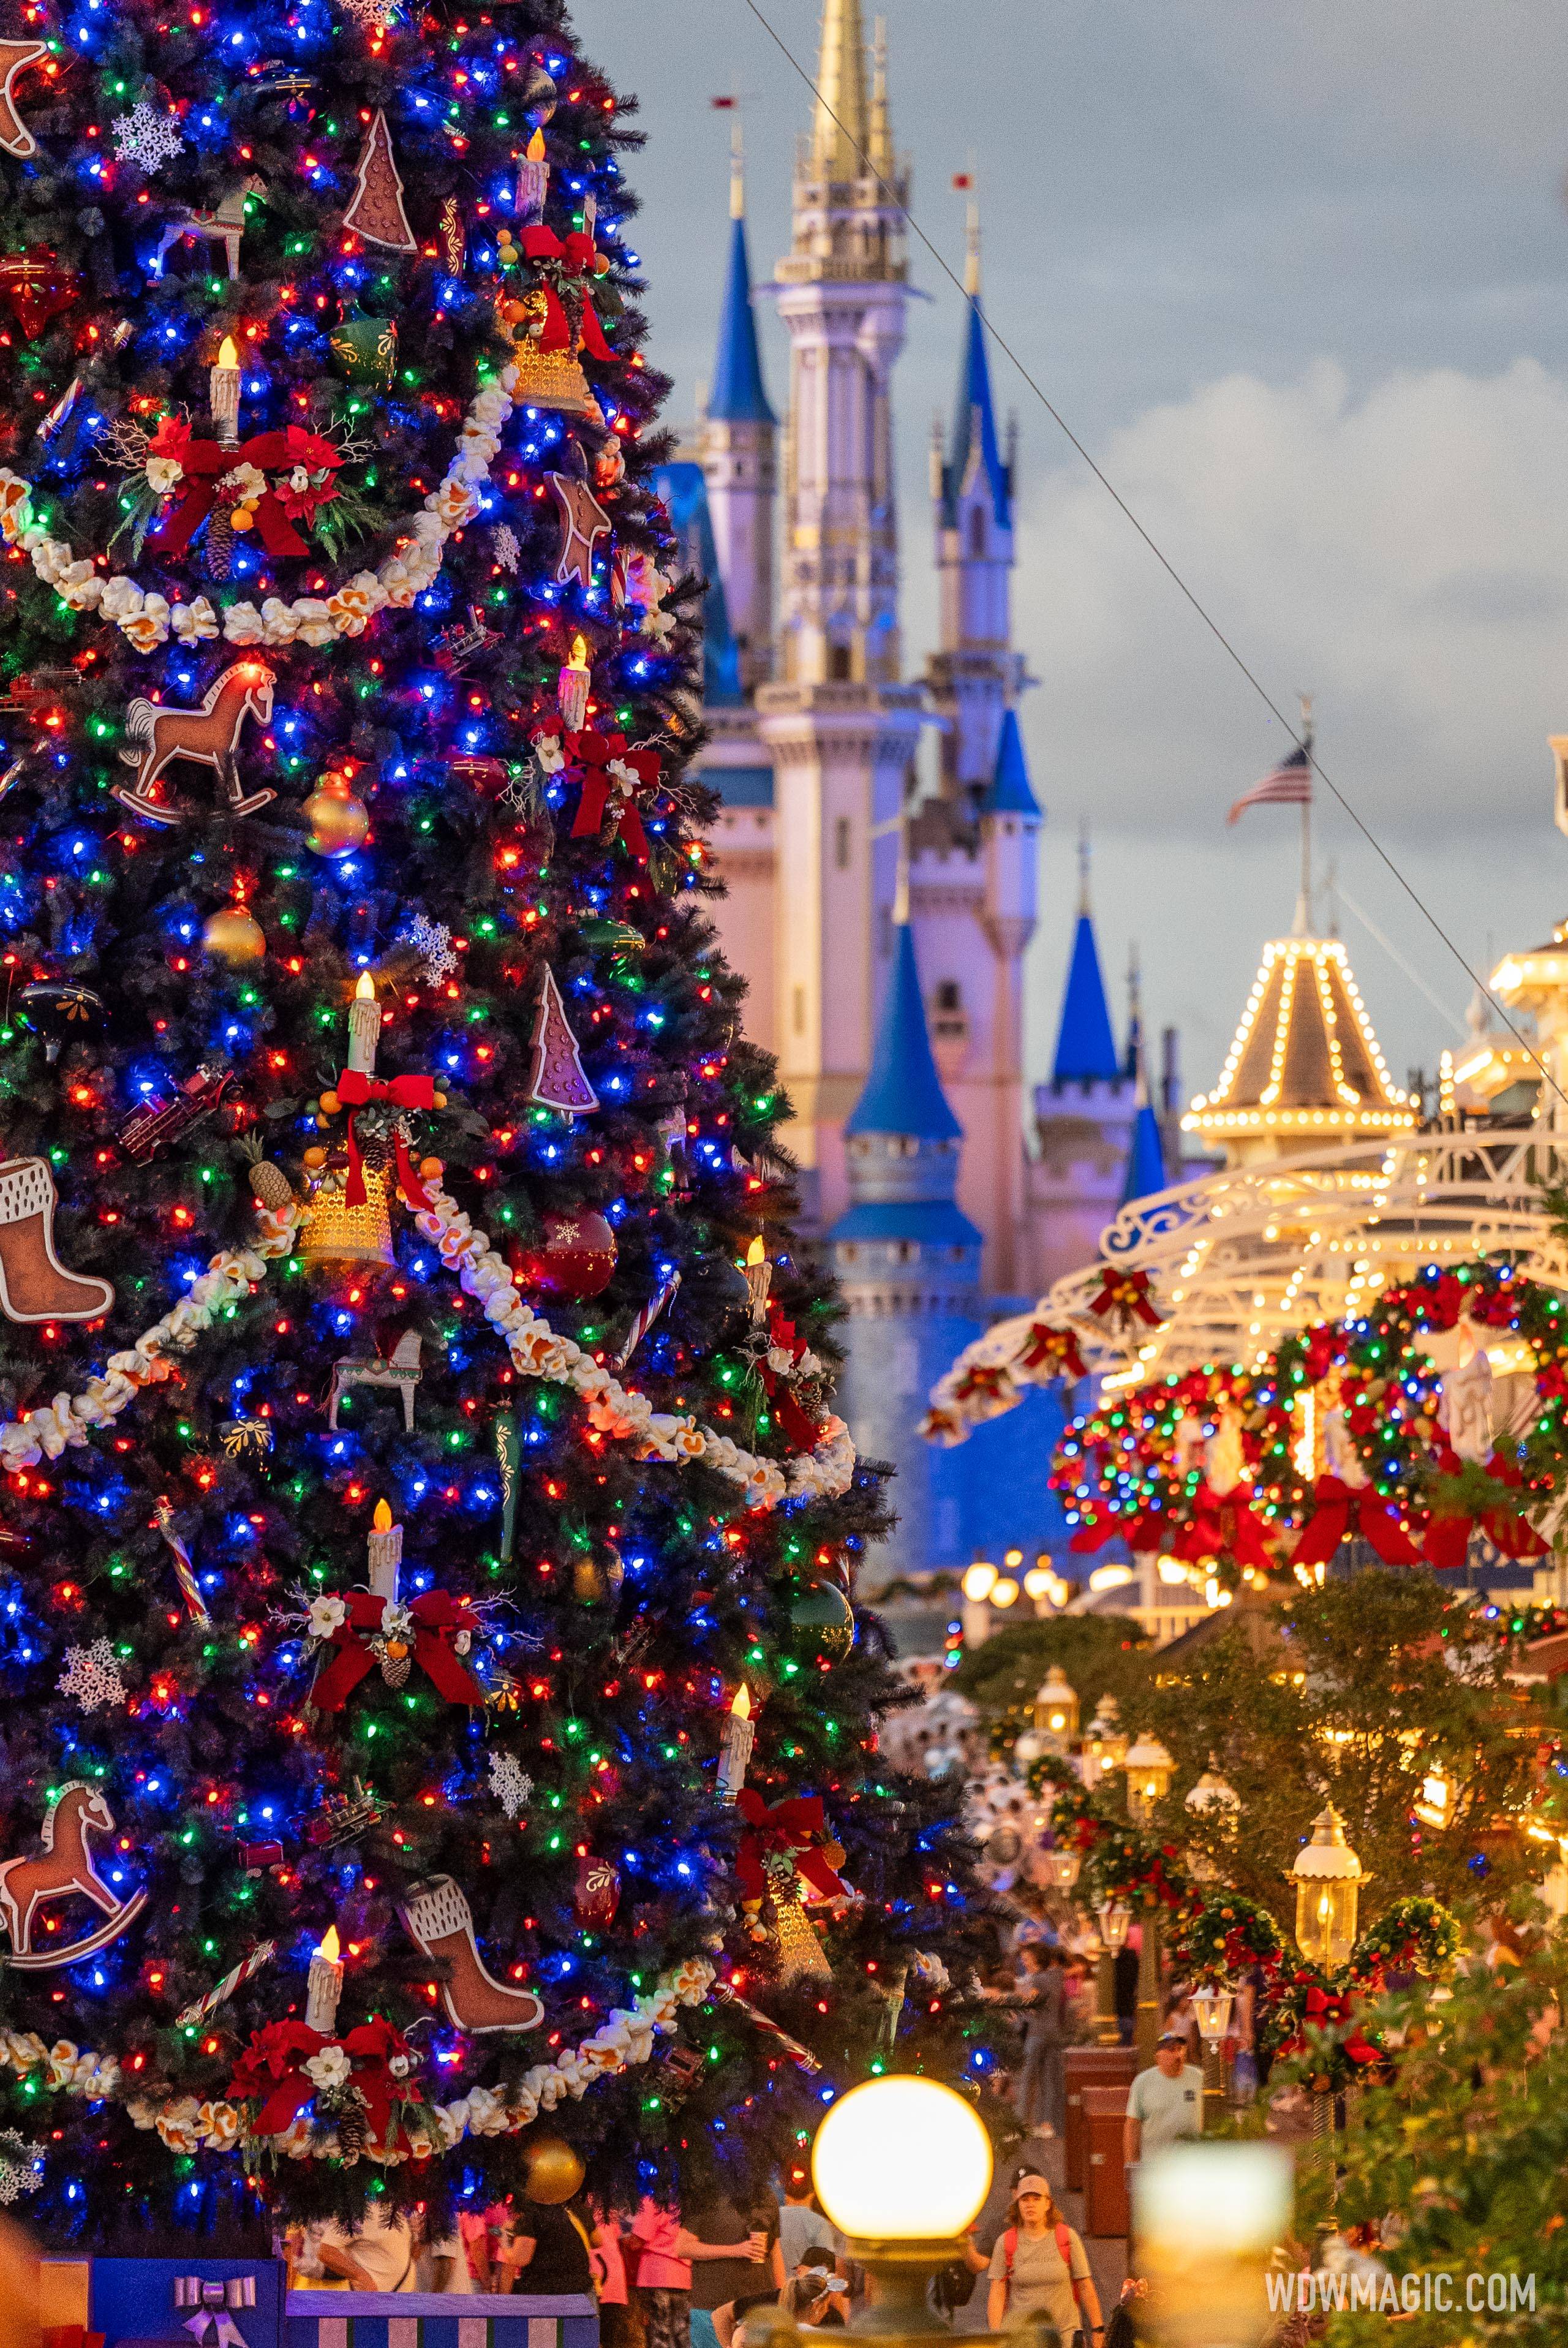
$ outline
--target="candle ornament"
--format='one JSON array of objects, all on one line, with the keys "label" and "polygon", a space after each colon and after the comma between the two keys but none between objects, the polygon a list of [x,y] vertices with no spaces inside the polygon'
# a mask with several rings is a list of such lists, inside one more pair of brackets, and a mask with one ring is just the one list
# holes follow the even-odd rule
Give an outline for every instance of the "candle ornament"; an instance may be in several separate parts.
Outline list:
[{"label": "candle ornament", "polygon": [[349,1009],[348,1025],[349,1033],[346,1068],[350,1072],[369,1076],[374,1074],[381,1026],[381,1011],[376,998],[375,986],[369,972],[361,973]]},{"label": "candle ornament", "polygon": [[585,721],[591,680],[585,640],[579,633],[573,636],[569,661],[561,667],[558,677],[557,700],[564,729],[568,732],[581,732]]},{"label": "candle ornament", "polygon": [[766,1318],[772,1277],[772,1267],[767,1257],[763,1238],[758,1234],[749,1244],[744,1267],[746,1282],[750,1301],[750,1317],[754,1326],[760,1326]]},{"label": "candle ornament", "polygon": [[384,1498],[377,1500],[373,1517],[373,1529],[367,1538],[367,1582],[371,1592],[394,1604],[397,1602],[399,1572],[403,1545],[403,1526],[394,1521],[388,1503]]},{"label": "candle ornament", "polygon": [[223,336],[218,357],[209,375],[209,409],[218,439],[226,446],[237,443],[239,437],[239,411],[242,375],[238,347],[231,335]]},{"label": "candle ornament", "polygon": [[307,1977],[306,2026],[328,2035],[334,2031],[346,1969],[340,1958],[340,1943],[336,1927],[330,1926],[312,1957]]},{"label": "candle ornament", "polygon": [[722,1803],[734,1803],[743,1785],[756,1734],[751,1715],[749,1691],[744,1681],[734,1698],[725,1726],[720,1753],[717,1784],[717,1797]]}]

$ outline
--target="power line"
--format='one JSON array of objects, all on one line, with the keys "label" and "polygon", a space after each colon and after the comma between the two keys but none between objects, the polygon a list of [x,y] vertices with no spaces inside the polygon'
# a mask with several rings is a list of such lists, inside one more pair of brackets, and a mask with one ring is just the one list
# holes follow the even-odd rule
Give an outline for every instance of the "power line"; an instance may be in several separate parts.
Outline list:
[{"label": "power line", "polygon": [[[1568,1098],[1529,1041],[1466,958],[1441,922],[1321,764],[1308,733],[1298,734],[1249,663],[1107,475],[987,313],[974,305],[986,337],[1005,356],[1219,645],[1297,747],[1357,830],[1539,1071],[1542,1080],[1568,1111]],[[893,187],[875,169],[864,147],[827,100],[807,67],[797,57],[756,0],[743,1],[784,59],[850,143],[869,178],[874,179],[884,200],[901,214],[909,230],[963,299],[970,300],[961,280]]]}]

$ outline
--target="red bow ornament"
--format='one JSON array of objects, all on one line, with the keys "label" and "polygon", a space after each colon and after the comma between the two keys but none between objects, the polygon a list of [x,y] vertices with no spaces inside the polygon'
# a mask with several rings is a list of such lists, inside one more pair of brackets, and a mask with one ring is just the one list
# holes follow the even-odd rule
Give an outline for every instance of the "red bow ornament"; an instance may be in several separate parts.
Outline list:
[{"label": "red bow ornament", "polygon": [[386,2019],[375,2015],[338,2042],[352,2064],[352,2082],[365,2110],[371,2144],[386,2150],[395,2149],[399,2128],[394,2115],[394,2105],[409,2100],[408,2083],[418,2060],[408,2041]]},{"label": "red bow ornament", "polygon": [[1191,1499],[1191,1518],[1172,1544],[1171,1553],[1183,1562],[1194,1563],[1226,1552],[1238,1563],[1271,1572],[1274,1564],[1264,1545],[1263,1523],[1252,1504],[1237,1489],[1223,1495],[1217,1494],[1206,1479],[1199,1484]]},{"label": "red bow ornament", "polygon": [[[427,1075],[407,1075],[387,1079],[347,1069],[339,1076],[335,1088],[341,1102],[348,1107],[347,1143],[348,1169],[343,1196],[348,1207],[364,1205],[366,1196],[356,1116],[356,1109],[381,1101],[401,1109],[433,1109],[436,1106],[434,1079]],[[398,1186],[410,1210],[428,1210],[430,1202],[410,1159],[406,1138],[399,1127],[395,1133],[394,1141]]]},{"label": "red bow ornament", "polygon": [[310,1693],[309,1703],[324,1714],[340,1711],[355,1688],[378,1663],[390,1684],[400,1685],[416,1664],[449,1703],[478,1706],[486,1703],[485,1691],[462,1661],[476,1624],[468,1601],[456,1601],[444,1591],[426,1591],[406,1606],[368,1591],[356,1591],[338,1597],[315,1600],[313,1605],[313,1636],[334,1616],[323,1644],[334,1650],[330,1662],[324,1655]]},{"label": "red bow ornament", "polygon": [[953,1400],[968,1406],[973,1416],[988,1417],[1005,1413],[1021,1400],[1009,1368],[1006,1365],[974,1364],[953,1383]]},{"label": "red bow ornament", "polygon": [[[1438,1570],[1464,1566],[1470,1535],[1479,1524],[1500,1554],[1518,1560],[1536,1558],[1545,1553],[1547,1545],[1518,1510],[1501,1507],[1475,1515],[1435,1514],[1422,1542],[1424,1560]],[[1494,1451],[1486,1463],[1485,1473],[1513,1489],[1522,1489],[1522,1479],[1517,1460]],[[1437,1468],[1443,1476],[1459,1476],[1463,1463],[1449,1447],[1437,1456]]]},{"label": "red bow ornament", "polygon": [[1328,2029],[1349,2023],[1354,2024],[1347,2035],[1339,2040],[1342,2050],[1352,2063],[1363,2065],[1381,2060],[1379,2050],[1365,2038],[1358,2023],[1354,2023],[1354,2003],[1348,1993],[1326,1992],[1315,1985],[1307,1989],[1305,2003],[1305,2021],[1321,2029]]},{"label": "red bow ornament", "polygon": [[1047,1377],[1060,1377],[1077,1380],[1088,1375],[1074,1331],[1056,1328],[1041,1322],[1031,1324],[1015,1361],[1015,1368]]},{"label": "red bow ornament", "polygon": [[[166,416],[147,448],[147,472],[152,487],[179,490],[172,509],[149,535],[148,543],[162,554],[180,555],[218,502],[225,482],[234,476],[232,501],[251,511],[262,547],[273,559],[309,554],[310,547],[293,526],[295,520],[311,520],[319,506],[336,497],[335,475],[345,461],[333,443],[295,425],[260,435],[238,445],[195,439],[188,424]],[[280,485],[269,484],[264,476],[284,470],[288,478]]]},{"label": "red bow ornament", "polygon": [[1329,1563],[1343,1540],[1359,1533],[1387,1565],[1409,1565],[1418,1562],[1418,1553],[1398,1525],[1394,1510],[1369,1488],[1356,1488],[1333,1475],[1323,1475],[1315,1485],[1315,1513],[1297,1543],[1292,1563],[1308,1566]]},{"label": "red bow ornament", "polygon": [[[571,232],[563,240],[546,225],[535,224],[521,231],[521,246],[525,259],[536,264],[552,264],[558,276],[580,281],[597,273],[598,255],[592,237],[582,232]],[[573,345],[572,327],[563,304],[548,280],[538,287],[545,302],[545,321],[536,346],[544,351],[572,351]],[[579,328],[580,346],[594,358],[610,363],[614,356],[605,339],[593,303],[585,286],[578,286],[581,314]]]},{"label": "red bow ornament", "polygon": [[1151,1328],[1160,1326],[1161,1317],[1150,1297],[1150,1274],[1144,1271],[1124,1272],[1107,1266],[1101,1276],[1101,1286],[1088,1307],[1099,1318],[1109,1320],[1113,1327],[1122,1331],[1136,1322]]},{"label": "red bow ornament", "polygon": [[1130,1516],[1105,1515],[1070,1536],[1068,1550],[1078,1554],[1092,1553],[1117,1537],[1124,1540],[1132,1553],[1160,1550],[1165,1548],[1171,1533],[1170,1519],[1152,1512],[1140,1512]]},{"label": "red bow ornament", "polygon": [[768,1351],[757,1365],[757,1373],[782,1432],[796,1451],[814,1451],[820,1435],[820,1424],[812,1418],[791,1390],[795,1380],[813,1375],[820,1366],[792,1323],[770,1300]]},{"label": "red bow ornament", "polygon": [[736,1803],[746,1826],[737,1855],[737,1879],[743,1901],[761,1901],[769,1887],[764,1863],[771,1857],[786,1857],[792,1861],[807,1895],[825,1900],[848,1897],[848,1889],[835,1870],[843,1855],[836,1844],[830,1847],[835,1856],[830,1859],[822,1798],[815,1796],[790,1797],[770,1807],[754,1789],[743,1787]]},{"label": "red bow ornament", "polygon": [[225,2093],[230,2101],[262,2105],[253,2132],[265,2137],[284,2133],[318,2090],[304,2065],[333,2043],[327,2035],[301,2022],[284,2019],[252,2034],[249,2047],[241,2053]]},{"label": "red bow ornament", "polygon": [[573,838],[595,836],[602,829],[607,805],[617,808],[619,834],[640,862],[648,860],[649,846],[634,796],[657,783],[661,767],[657,752],[630,747],[624,734],[606,735],[589,730],[566,736],[566,748],[572,759],[582,770],[582,792],[572,834]]}]

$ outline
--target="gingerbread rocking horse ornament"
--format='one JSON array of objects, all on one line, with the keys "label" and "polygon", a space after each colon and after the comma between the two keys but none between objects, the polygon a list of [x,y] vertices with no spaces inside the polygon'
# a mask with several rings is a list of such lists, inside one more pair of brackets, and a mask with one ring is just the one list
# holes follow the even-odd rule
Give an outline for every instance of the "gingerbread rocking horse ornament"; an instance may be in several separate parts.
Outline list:
[{"label": "gingerbread rocking horse ornament", "polygon": [[[0,1918],[11,1941],[11,1954],[4,1962],[13,1970],[54,1970],[92,1955],[121,1936],[147,1903],[145,1889],[121,1901],[99,1876],[88,1843],[89,1834],[113,1835],[116,1821],[101,1791],[81,1781],[68,1781],[50,1801],[43,1822],[40,1854],[0,1861]],[[84,1898],[106,1915],[106,1922],[86,1937],[61,1946],[34,1947],[33,1937],[41,1911],[67,1898]]]},{"label": "gingerbread rocking horse ornament", "polygon": [[253,659],[238,662],[218,675],[199,709],[165,705],[139,697],[130,703],[126,718],[127,747],[120,749],[120,758],[139,768],[133,784],[115,787],[111,796],[147,820],[168,827],[181,821],[182,809],[154,793],[166,767],[178,759],[211,767],[223,779],[229,817],[246,817],[276,797],[270,788],[244,793],[239,778],[236,751],[241,728],[247,716],[264,725],[272,716],[274,674],[263,663]]}]

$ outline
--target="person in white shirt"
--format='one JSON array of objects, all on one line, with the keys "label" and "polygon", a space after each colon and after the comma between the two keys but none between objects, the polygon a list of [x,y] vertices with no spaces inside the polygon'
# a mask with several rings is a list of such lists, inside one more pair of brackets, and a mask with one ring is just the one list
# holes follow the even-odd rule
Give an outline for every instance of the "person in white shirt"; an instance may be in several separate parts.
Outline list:
[{"label": "person in white shirt", "polygon": [[1171,2144],[1202,2134],[1202,2071],[1187,2062],[1187,2039],[1181,2029],[1168,2029],[1157,2043],[1155,2065],[1136,2075],[1130,2091],[1124,2127],[1124,2157],[1129,2168]]},{"label": "person in white shirt", "polygon": [[361,2224],[351,2230],[336,2219],[318,2220],[305,2229],[301,2272],[315,2288],[326,2287],[372,2292],[407,2292],[416,2290],[414,2244],[407,2216],[377,2200],[371,2203]]}]

